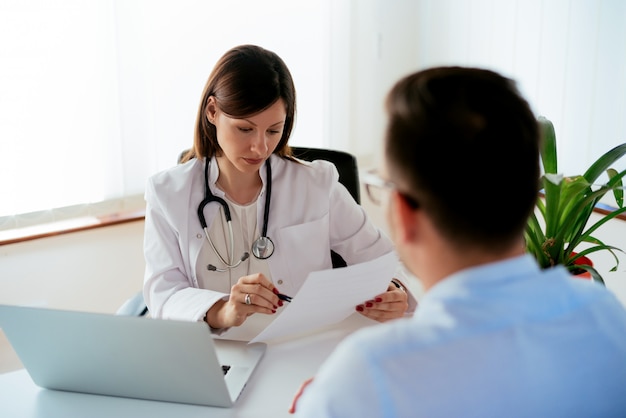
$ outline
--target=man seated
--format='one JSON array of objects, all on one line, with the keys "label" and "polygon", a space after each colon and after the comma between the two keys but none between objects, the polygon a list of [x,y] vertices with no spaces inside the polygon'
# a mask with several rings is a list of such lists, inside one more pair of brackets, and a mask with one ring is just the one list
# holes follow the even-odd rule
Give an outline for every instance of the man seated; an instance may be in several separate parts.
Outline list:
[{"label": "man seated", "polygon": [[428,69],[405,77],[394,86],[387,99],[388,123],[384,145],[384,160],[378,181],[369,181],[368,188],[381,187],[387,191],[387,210],[390,229],[402,261],[422,282],[426,291],[414,317],[360,330],[340,344],[296,402],[298,417],[607,417],[626,416],[626,311],[610,291],[594,283],[573,279],[562,266],[541,271],[533,257],[525,253],[523,234],[528,217],[535,205],[539,175],[539,134],[535,116],[511,80],[486,70],[453,67]]}]

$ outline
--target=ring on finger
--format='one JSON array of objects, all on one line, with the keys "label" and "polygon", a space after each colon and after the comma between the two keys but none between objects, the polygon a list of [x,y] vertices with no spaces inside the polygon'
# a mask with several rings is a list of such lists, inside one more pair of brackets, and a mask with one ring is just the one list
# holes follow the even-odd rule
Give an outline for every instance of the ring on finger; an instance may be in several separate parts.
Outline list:
[{"label": "ring on finger", "polygon": [[251,303],[250,295],[249,293],[245,295],[245,299],[244,300],[246,305],[250,305]]}]

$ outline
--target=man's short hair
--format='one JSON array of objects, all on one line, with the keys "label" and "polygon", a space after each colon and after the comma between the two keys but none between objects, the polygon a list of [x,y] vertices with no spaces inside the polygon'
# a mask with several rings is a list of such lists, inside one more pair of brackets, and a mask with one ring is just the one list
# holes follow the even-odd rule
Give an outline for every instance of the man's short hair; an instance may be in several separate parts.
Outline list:
[{"label": "man's short hair", "polygon": [[539,165],[539,133],[537,121],[526,100],[522,98],[513,81],[494,72],[476,68],[440,67],[417,72],[402,79],[392,88],[387,99],[388,124],[385,143],[385,151],[388,170],[392,180],[398,184],[401,190],[427,212],[440,232],[452,242],[462,246],[478,246],[491,249],[504,247],[520,237],[538,195]]}]

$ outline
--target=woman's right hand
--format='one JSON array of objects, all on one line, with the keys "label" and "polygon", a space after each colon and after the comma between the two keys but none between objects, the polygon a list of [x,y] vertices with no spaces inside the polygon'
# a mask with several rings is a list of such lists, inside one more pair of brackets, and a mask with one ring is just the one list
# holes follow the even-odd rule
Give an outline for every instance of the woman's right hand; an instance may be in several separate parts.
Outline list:
[{"label": "woman's right hand", "polygon": [[255,313],[274,314],[283,303],[277,296],[278,291],[274,286],[272,282],[266,278],[263,274],[258,273],[252,275],[241,277],[238,281],[231,289],[230,295],[227,301],[221,300],[216,303],[207,311],[206,322],[213,328],[225,328],[242,325],[247,317]]}]

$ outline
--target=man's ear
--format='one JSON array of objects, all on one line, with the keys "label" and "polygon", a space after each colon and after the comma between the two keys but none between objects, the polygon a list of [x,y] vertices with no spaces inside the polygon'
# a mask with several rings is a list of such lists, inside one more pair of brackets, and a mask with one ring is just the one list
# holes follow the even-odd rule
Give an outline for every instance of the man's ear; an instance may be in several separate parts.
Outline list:
[{"label": "man's ear", "polygon": [[208,100],[207,105],[205,109],[205,115],[211,124],[215,124],[215,119],[217,110],[217,106],[216,101],[214,96],[210,96]]},{"label": "man's ear", "polygon": [[391,201],[390,209],[395,213],[393,213],[395,232],[396,237],[403,242],[413,242],[416,237],[418,220],[415,208],[411,206],[405,197],[400,193],[396,191],[393,191],[390,197]]}]

